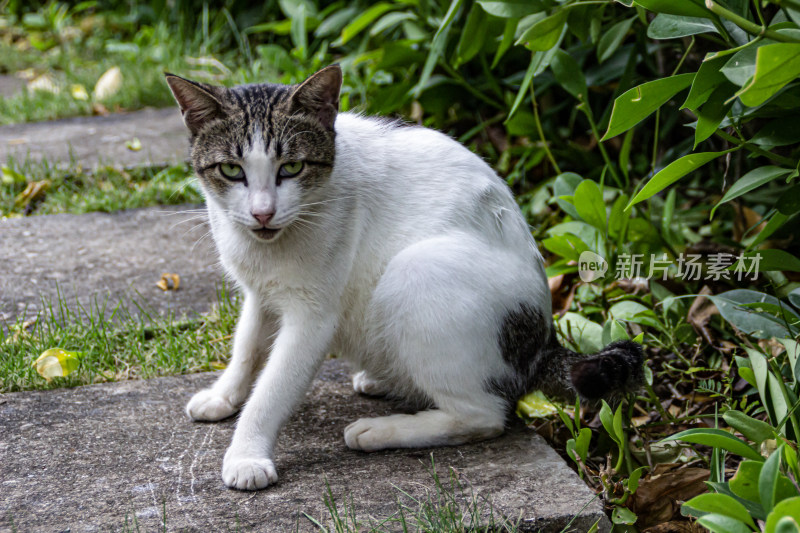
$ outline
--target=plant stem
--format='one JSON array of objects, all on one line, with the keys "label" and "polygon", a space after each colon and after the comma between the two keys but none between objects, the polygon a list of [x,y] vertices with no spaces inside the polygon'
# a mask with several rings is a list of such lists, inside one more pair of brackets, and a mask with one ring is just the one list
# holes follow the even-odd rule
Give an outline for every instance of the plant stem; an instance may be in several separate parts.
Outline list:
[{"label": "plant stem", "polygon": [[783,8],[789,8],[794,9],[800,11],[800,3],[795,0],[767,0]]},{"label": "plant stem", "polygon": [[549,147],[549,144],[544,134],[539,115],[537,102],[535,96],[534,85],[531,81],[530,88],[534,117],[535,121],[542,145],[548,158],[553,166],[557,174],[561,174],[561,171]]},{"label": "plant stem", "polygon": [[623,189],[622,181],[609,157],[601,140],[597,127],[590,109],[587,102],[581,101],[581,103],[576,107],[583,112],[586,116],[602,156],[618,187]]},{"label": "plant stem", "polygon": [[800,43],[800,40],[774,31],[765,26],[760,26],[728,10],[711,0],[706,0],[705,4],[708,9],[719,16],[730,21],[748,33],[754,36],[762,36],[779,42],[790,43]]},{"label": "plant stem", "polygon": [[504,106],[487,96],[482,92],[474,87],[468,82],[463,77],[457,70],[453,68],[445,61],[439,61],[439,65],[446,70],[451,77],[460,85],[473,95],[487,104],[497,109],[504,109]]},{"label": "plant stem", "polygon": [[778,155],[758,147],[749,142],[740,140],[734,137],[720,129],[717,129],[715,133],[718,136],[738,146],[746,149],[754,153],[762,156],[789,167],[794,167],[796,164],[792,159]]}]

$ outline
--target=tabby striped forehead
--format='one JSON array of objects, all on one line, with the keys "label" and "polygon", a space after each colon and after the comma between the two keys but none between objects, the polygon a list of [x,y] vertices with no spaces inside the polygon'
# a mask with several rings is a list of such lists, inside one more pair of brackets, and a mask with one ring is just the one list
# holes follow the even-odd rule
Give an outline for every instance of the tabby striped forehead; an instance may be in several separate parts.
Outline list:
[{"label": "tabby striped forehead", "polygon": [[241,158],[242,152],[256,145],[261,145],[268,151],[280,152],[281,148],[275,145],[278,134],[278,126],[284,124],[288,113],[288,101],[291,94],[291,88],[285,85],[265,84],[254,84],[235,87],[229,91],[231,102],[238,112],[237,121],[230,126],[241,131],[241,142],[245,146],[239,146],[240,151],[237,155]]}]

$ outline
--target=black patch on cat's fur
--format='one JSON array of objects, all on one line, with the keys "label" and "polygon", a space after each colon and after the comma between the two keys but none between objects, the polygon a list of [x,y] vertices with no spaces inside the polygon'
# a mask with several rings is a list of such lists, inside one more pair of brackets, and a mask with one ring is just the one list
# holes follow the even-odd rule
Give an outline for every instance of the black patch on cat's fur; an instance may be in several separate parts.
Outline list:
[{"label": "black patch on cat's fur", "polygon": [[643,382],[643,358],[641,346],[631,341],[619,341],[612,343],[597,354],[588,356],[575,353],[559,345],[551,320],[546,319],[535,307],[524,304],[504,316],[498,337],[499,345],[503,359],[513,371],[512,375],[501,379],[493,378],[487,381],[487,389],[494,394],[506,399],[512,409],[518,397],[538,388],[548,396],[572,402],[577,394],[584,400],[593,401],[601,399],[611,400],[623,393],[635,391]]}]

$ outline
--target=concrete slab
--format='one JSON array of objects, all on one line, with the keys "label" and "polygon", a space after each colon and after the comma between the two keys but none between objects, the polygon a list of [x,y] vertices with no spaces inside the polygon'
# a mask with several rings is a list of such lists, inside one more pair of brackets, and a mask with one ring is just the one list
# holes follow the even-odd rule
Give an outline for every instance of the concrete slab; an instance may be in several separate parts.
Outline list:
[{"label": "concrete slab", "polygon": [[[190,423],[182,409],[193,392],[214,380],[214,373],[107,384],[42,392],[13,393],[0,397],[0,532],[102,531],[123,529],[127,515],[129,530],[161,531],[164,520],[168,531],[269,531],[318,530],[303,512],[328,526],[332,523],[323,501],[327,482],[341,513],[345,500],[363,526],[396,513],[398,501],[417,509],[413,499],[436,495],[430,470],[431,454],[444,485],[449,485],[450,468],[463,486],[483,502],[482,518],[488,517],[490,501],[494,515],[518,519],[521,531],[559,532],[587,502],[593,501],[573,523],[569,531],[584,532],[599,518],[604,532],[610,526],[593,494],[553,450],[534,432],[519,426],[494,441],[460,447],[366,453],[347,450],[342,437],[344,427],[358,417],[388,414],[392,409],[386,402],[354,395],[343,363],[327,361],[300,411],[290,420],[279,441],[276,458],[280,479],[274,487],[252,493],[228,490],[220,479],[221,461],[235,424],[231,421],[214,424]],[[382,530],[399,531],[399,523],[386,523]]]},{"label": "concrete slab", "polygon": [[[81,215],[52,215],[0,220],[0,322],[12,320],[21,315],[32,316],[42,309],[42,298],[56,305],[59,295],[75,310],[78,301],[85,309],[92,309],[95,302],[107,301],[107,308],[112,308],[122,299],[130,310],[136,312],[134,300],[159,313],[173,312],[177,314],[208,311],[216,299],[216,290],[223,276],[217,266],[217,258],[204,216],[180,212],[203,206],[184,205],[130,210],[110,214],[96,213]],[[165,271],[180,275],[180,285],[177,291],[163,291],[155,285]]]},{"label": "concrete slab", "polygon": [[[69,164],[71,160],[83,167],[91,169],[101,165],[112,165],[119,168],[156,164],[180,163],[188,158],[188,134],[177,107],[161,109],[149,109],[123,114],[114,114],[106,116],[82,117],[46,122],[9,125],[0,127],[0,163],[12,157],[19,161],[47,161],[54,164]],[[135,137],[141,141],[140,151],[132,151],[126,147],[126,143]]]}]

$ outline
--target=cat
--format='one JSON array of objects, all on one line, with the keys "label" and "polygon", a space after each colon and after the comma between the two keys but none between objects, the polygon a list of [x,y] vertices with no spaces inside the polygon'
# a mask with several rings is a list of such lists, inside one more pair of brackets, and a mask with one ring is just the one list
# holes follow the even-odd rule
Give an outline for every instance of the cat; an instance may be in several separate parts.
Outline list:
[{"label": "cat", "polygon": [[212,387],[194,394],[185,410],[193,420],[217,421],[241,412],[223,461],[222,480],[230,488],[256,490],[277,482],[273,448],[281,426],[301,401],[328,352],[347,359],[354,370],[353,387],[359,393],[414,399],[428,407],[414,413],[356,420],[344,429],[345,445],[355,450],[454,445],[500,436],[517,398],[536,387],[553,396],[591,400],[635,389],[642,379],[642,351],[636,342],[616,342],[591,358],[578,355],[558,345],[552,321],[551,297],[540,252],[509,188],[482,159],[443,133],[403,122],[338,112],[342,71],[335,65],[324,68],[299,85],[256,84],[227,88],[195,82],[167,73],[166,78],[190,133],[191,161],[205,195],[212,234],[224,269],[245,296],[234,336],[231,363]]}]

